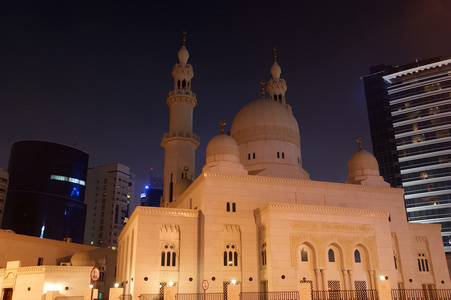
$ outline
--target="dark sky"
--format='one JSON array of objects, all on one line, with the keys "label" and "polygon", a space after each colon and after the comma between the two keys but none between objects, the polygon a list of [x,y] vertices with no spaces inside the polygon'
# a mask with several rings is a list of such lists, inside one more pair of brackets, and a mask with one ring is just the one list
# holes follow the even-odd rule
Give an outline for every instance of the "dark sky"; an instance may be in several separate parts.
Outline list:
[{"label": "dark sky", "polygon": [[161,136],[169,129],[169,109],[166,104],[167,93],[173,89],[172,66],[178,62],[177,53],[181,45],[183,28],[188,31],[187,44],[195,74],[191,88],[197,95],[198,105],[194,111],[194,132],[202,137],[196,158],[198,175],[205,162],[205,149],[209,140],[220,132],[219,119],[226,118],[228,131],[237,111],[247,103],[260,97],[260,80],[268,81],[273,60],[273,46],[278,46],[278,61],[288,86],[286,96],[300,127],[303,165],[313,180],[343,182],[347,179],[347,161],[358,148],[355,137],[362,136],[364,148],[371,151],[369,128],[361,76],[368,75],[370,66],[382,64],[400,65],[431,57],[451,55],[451,0],[335,1],[182,1],[65,1],[0,1],[0,168],[7,169],[10,149],[13,142],[26,139],[45,140],[77,147],[90,155],[90,167],[118,162],[129,166],[136,175],[138,193],[152,167],[154,176],[163,176],[164,149],[160,145]]}]

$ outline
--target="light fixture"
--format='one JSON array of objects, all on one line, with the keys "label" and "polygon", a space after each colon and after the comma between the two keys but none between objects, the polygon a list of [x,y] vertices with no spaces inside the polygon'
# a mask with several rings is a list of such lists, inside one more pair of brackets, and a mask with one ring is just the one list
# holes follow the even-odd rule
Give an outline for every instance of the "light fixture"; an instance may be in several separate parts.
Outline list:
[{"label": "light fixture", "polygon": [[114,286],[116,288],[120,287],[119,286],[119,283],[115,283]]},{"label": "light fixture", "polygon": [[234,286],[236,284],[236,280],[232,280],[231,282]]},{"label": "light fixture", "polygon": [[381,275],[380,278],[381,281],[384,281],[385,280],[385,276]]},{"label": "light fixture", "polygon": [[169,282],[168,284],[171,288],[174,284],[173,282]]},{"label": "light fixture", "polygon": [[89,287],[90,287],[91,290],[93,287],[92,283]]}]

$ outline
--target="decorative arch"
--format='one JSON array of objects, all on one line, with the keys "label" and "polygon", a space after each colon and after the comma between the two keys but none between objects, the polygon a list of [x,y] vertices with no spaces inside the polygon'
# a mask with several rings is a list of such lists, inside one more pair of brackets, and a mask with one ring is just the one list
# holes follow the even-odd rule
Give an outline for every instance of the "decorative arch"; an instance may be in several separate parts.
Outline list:
[{"label": "decorative arch", "polygon": [[314,288],[318,290],[318,284],[316,279],[315,270],[317,270],[317,266],[316,262],[317,252],[315,248],[311,243],[307,242],[303,242],[297,247],[296,256],[297,263],[296,265],[298,282],[305,280],[312,282]]},{"label": "decorative arch", "polygon": [[[324,255],[326,256],[326,280],[327,284],[326,288],[333,291],[346,289],[345,283],[345,279],[343,278],[344,262],[344,253],[342,245],[336,242],[332,242],[326,247]],[[329,261],[329,254],[332,250],[334,254],[334,261]]]}]

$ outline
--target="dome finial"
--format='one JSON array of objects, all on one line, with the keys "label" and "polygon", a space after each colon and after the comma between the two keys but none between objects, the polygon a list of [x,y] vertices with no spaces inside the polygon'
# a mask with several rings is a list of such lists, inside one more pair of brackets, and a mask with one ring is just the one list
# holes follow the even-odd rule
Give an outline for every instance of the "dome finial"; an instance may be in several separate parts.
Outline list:
[{"label": "dome finial", "polygon": [[274,46],[273,48],[274,54],[274,62],[277,62],[277,47]]},{"label": "dome finial", "polygon": [[265,97],[265,82],[266,81],[262,80],[260,82],[262,86],[262,99],[266,98]]},{"label": "dome finial", "polygon": [[181,32],[183,33],[182,46],[185,46],[186,40],[186,36],[187,32],[188,31],[184,30]]},{"label": "dome finial", "polygon": [[362,144],[361,146],[362,139],[359,137],[357,137],[356,140],[358,142],[359,146],[359,150],[362,150]]},{"label": "dome finial", "polygon": [[224,134],[224,126],[226,125],[226,121],[224,119],[220,119],[219,123],[221,126],[221,134]]}]

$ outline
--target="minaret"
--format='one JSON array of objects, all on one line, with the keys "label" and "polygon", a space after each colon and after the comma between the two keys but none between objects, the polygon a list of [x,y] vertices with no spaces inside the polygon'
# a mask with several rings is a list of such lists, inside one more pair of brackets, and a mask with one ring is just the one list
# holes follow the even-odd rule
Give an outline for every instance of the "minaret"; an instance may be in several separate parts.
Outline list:
[{"label": "minaret", "polygon": [[285,93],[287,89],[286,83],[284,79],[280,78],[281,72],[281,68],[277,62],[277,58],[276,47],[274,47],[274,62],[271,68],[271,74],[273,78],[267,82],[267,90],[269,94],[271,99],[283,104],[290,108],[286,103]]},{"label": "minaret", "polygon": [[[197,105],[196,96],[191,90],[191,80],[194,74],[192,66],[187,63],[189,57],[189,53],[185,46],[186,38],[186,31],[183,31],[183,43],[181,48],[178,53],[179,62],[173,68],[172,75],[174,78],[174,90],[168,93],[167,104],[170,109],[170,117],[169,132],[164,134],[162,138],[161,146],[165,148],[164,182],[163,199],[161,206],[167,206],[173,199],[173,188],[176,183],[187,175],[188,179],[194,180],[195,170],[195,151],[199,145],[199,137],[192,132],[193,122],[193,108]],[[185,166],[189,171],[185,174]]]}]

